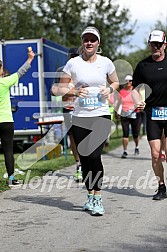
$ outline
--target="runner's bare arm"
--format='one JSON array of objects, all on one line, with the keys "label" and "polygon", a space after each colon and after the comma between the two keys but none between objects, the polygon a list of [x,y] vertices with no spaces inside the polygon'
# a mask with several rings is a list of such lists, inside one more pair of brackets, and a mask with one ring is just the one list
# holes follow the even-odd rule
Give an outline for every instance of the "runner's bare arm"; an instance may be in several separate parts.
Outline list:
[{"label": "runner's bare arm", "polygon": [[110,85],[110,87],[101,88],[101,95],[102,93],[104,97],[107,98],[108,98],[109,94],[110,94],[115,91],[115,90],[119,88],[119,81],[115,70],[113,73],[107,76],[107,81]]},{"label": "runner's bare arm", "polygon": [[138,89],[133,89],[131,95],[132,93],[132,98],[135,104],[135,107],[139,109],[139,110],[143,110],[145,107],[146,103],[143,101],[142,100],[141,94],[140,93]]}]

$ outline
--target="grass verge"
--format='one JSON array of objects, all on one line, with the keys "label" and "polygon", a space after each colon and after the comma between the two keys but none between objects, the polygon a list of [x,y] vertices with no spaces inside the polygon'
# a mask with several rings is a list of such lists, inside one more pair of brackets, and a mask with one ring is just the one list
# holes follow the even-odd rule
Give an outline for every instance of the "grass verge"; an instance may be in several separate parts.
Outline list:
[{"label": "grass verge", "polygon": [[[35,177],[41,177],[45,175],[46,173],[50,172],[54,172],[56,171],[72,165],[76,163],[73,156],[70,152],[70,150],[67,150],[67,154],[68,158],[66,160],[65,156],[61,156],[55,159],[47,160],[41,160],[37,162],[31,166],[31,169],[23,170],[24,174],[25,175],[15,175],[16,179],[23,181],[23,182],[26,181],[26,183]],[[122,144],[122,133],[121,131],[117,131],[111,137],[107,147],[104,148],[103,153],[104,154],[108,152],[113,150]],[[7,180],[3,177],[6,172],[6,171],[3,154],[0,154],[0,167],[1,165],[0,174],[0,192],[2,192],[9,189],[8,185],[7,184]],[[14,154],[15,159],[15,161],[20,154]],[[15,170],[18,168],[20,170],[16,163]]]}]

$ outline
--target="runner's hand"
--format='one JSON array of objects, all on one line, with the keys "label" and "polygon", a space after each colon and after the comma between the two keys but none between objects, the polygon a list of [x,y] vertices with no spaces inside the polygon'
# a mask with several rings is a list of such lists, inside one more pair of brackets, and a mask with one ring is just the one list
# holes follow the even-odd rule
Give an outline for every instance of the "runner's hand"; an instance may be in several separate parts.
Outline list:
[{"label": "runner's hand", "polygon": [[81,97],[79,98],[83,98],[88,95],[89,92],[88,92],[87,88],[83,87],[79,88],[76,92],[76,96]]},{"label": "runner's hand", "polygon": [[137,108],[140,110],[144,110],[146,103],[143,101],[141,101],[138,105],[137,103]]},{"label": "runner's hand", "polygon": [[108,98],[110,94],[110,88],[106,87],[108,88],[105,87],[101,87],[103,88],[100,88],[100,93],[106,98]]}]

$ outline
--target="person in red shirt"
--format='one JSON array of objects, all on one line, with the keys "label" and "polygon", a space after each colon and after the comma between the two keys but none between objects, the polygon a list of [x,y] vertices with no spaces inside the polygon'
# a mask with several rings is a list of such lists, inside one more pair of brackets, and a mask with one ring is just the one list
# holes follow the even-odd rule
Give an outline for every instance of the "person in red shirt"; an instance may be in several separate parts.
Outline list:
[{"label": "person in red shirt", "polygon": [[118,97],[118,101],[115,110],[118,111],[119,107],[122,106],[121,115],[121,122],[123,133],[122,143],[123,145],[123,151],[122,158],[126,158],[128,156],[127,147],[128,149],[129,137],[130,127],[131,125],[131,129],[133,138],[135,145],[135,149],[134,153],[135,155],[139,155],[139,138],[141,123],[142,122],[141,117],[140,111],[137,109],[135,109],[135,104],[132,98],[131,93],[133,88],[132,83],[132,76],[128,74],[125,78],[125,87],[122,88],[119,93]]}]

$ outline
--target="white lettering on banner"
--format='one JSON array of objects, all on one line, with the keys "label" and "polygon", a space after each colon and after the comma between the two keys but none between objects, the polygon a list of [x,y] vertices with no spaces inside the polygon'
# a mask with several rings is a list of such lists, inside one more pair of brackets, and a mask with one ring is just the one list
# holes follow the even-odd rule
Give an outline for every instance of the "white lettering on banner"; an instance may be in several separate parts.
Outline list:
[{"label": "white lettering on banner", "polygon": [[18,85],[15,85],[11,87],[10,92],[11,96],[33,96],[33,83],[28,83],[28,86],[24,86],[23,83],[19,83]]}]

